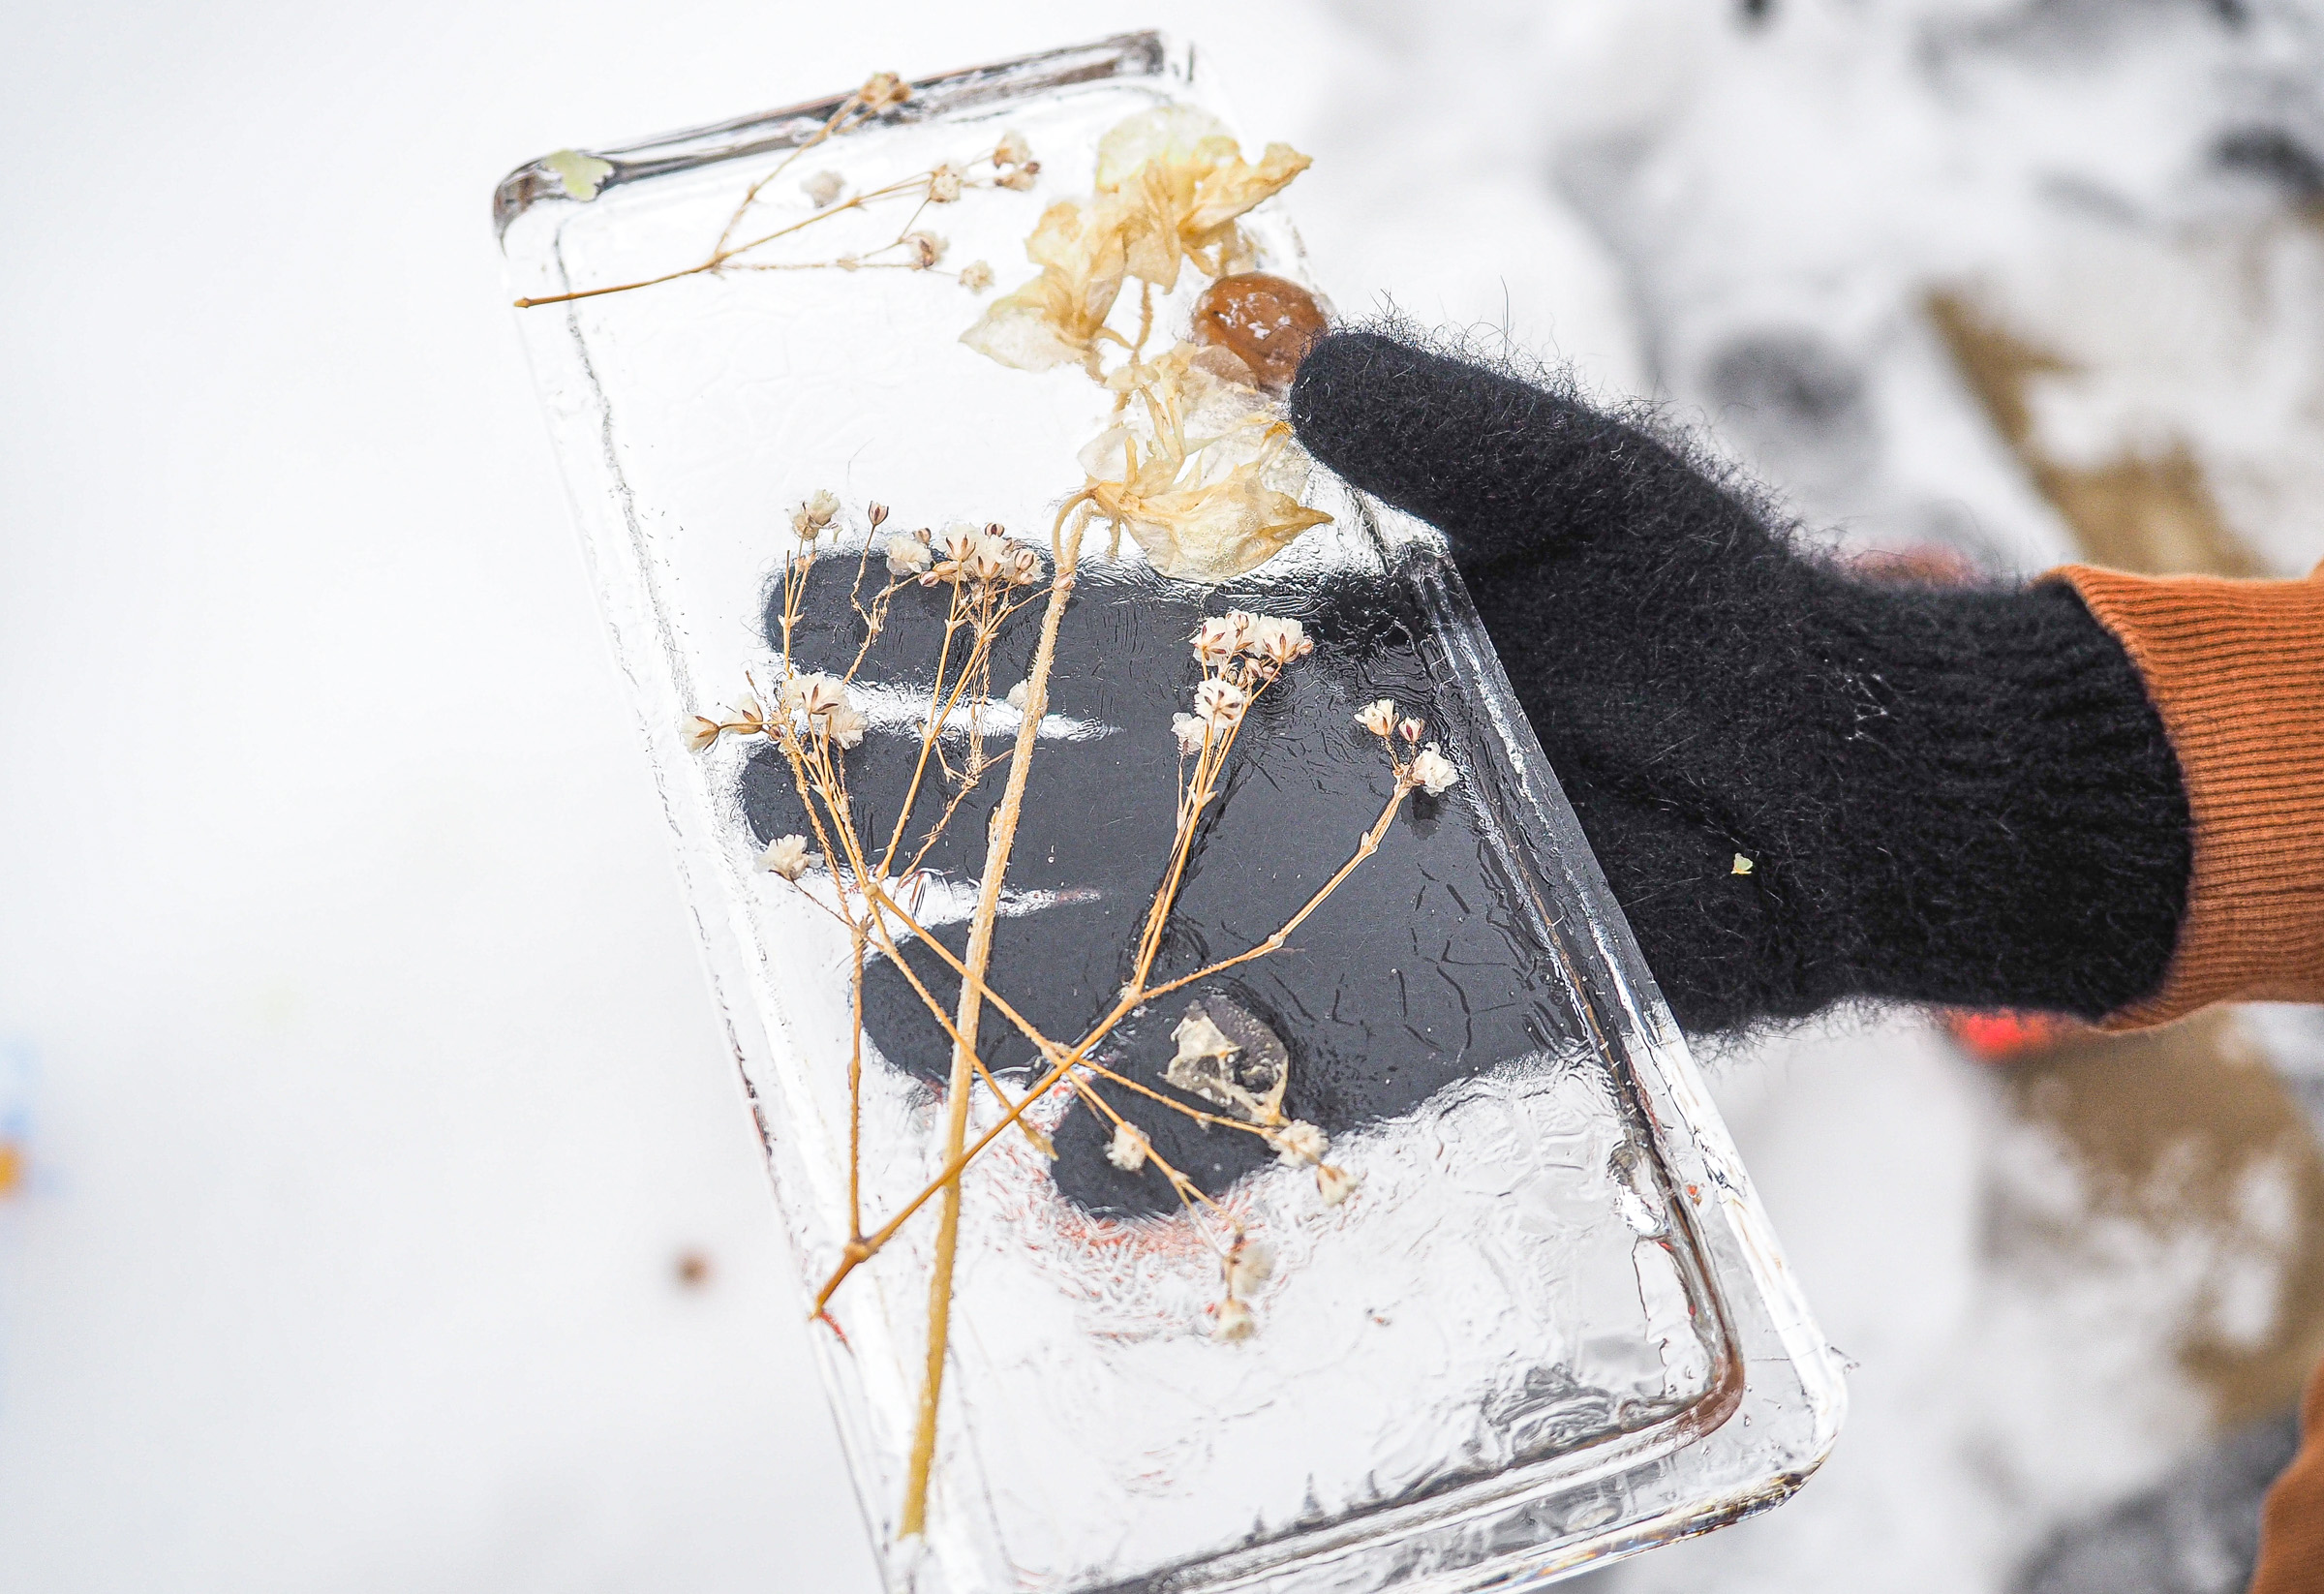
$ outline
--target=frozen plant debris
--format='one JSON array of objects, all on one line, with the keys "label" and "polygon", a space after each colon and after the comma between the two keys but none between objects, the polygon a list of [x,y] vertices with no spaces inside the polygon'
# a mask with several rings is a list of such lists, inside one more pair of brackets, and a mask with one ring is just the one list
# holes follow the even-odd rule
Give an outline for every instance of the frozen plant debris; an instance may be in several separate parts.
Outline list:
[{"label": "frozen plant debris", "polygon": [[1222,1260],[1222,1277],[1229,1298],[1241,1297],[1265,1283],[1272,1274],[1275,1262],[1274,1250],[1266,1241],[1245,1236],[1236,1240]]},{"label": "frozen plant debris", "polygon": [[689,751],[698,753],[705,751],[718,741],[721,731],[719,721],[699,715],[688,717],[681,724],[681,730]]},{"label": "frozen plant debris", "polygon": [[1235,1003],[1215,995],[1193,1001],[1172,1033],[1177,1049],[1163,1075],[1167,1084],[1224,1108],[1255,1125],[1280,1122],[1280,1106],[1289,1079],[1289,1056],[1281,1040],[1269,1027]]},{"label": "frozen plant debris", "polygon": [[1380,699],[1367,705],[1355,714],[1356,722],[1374,735],[1384,738],[1390,737],[1393,731],[1397,720],[1397,708],[1391,700]]},{"label": "frozen plant debris", "polygon": [[1208,722],[1196,714],[1177,712],[1173,716],[1172,728],[1181,756],[1194,756],[1202,752],[1209,733]]},{"label": "frozen plant debris", "polygon": [[828,491],[819,489],[806,500],[792,516],[792,526],[795,536],[806,541],[812,541],[829,526],[841,506],[837,498]]},{"label": "frozen plant debris", "polygon": [[1031,163],[1033,158],[1029,143],[1021,132],[1012,129],[1004,132],[993,153],[994,164],[1001,168],[1023,167]]},{"label": "frozen plant debris", "polygon": [[563,149],[546,156],[542,162],[558,178],[561,186],[569,199],[584,202],[595,200],[604,181],[615,169],[612,163],[569,149]]},{"label": "frozen plant debris", "polygon": [[1440,797],[1460,780],[1458,769],[1441,752],[1437,744],[1431,743],[1411,760],[1410,776],[1429,797]]},{"label": "frozen plant debris", "polygon": [[1238,1299],[1230,1296],[1212,1306],[1211,1336],[1221,1341],[1234,1342],[1249,1338],[1256,1331],[1256,1317],[1248,1305]]},{"label": "frozen plant debris", "polygon": [[821,170],[802,182],[801,188],[816,210],[825,209],[838,200],[843,191],[843,182],[838,173],[830,170]]},{"label": "frozen plant debris", "polygon": [[1335,1207],[1346,1201],[1357,1189],[1361,1181],[1358,1177],[1333,1164],[1318,1164],[1316,1171],[1317,1189],[1327,1207]]},{"label": "frozen plant debris", "polygon": [[1105,1155],[1109,1163],[1121,1172],[1134,1173],[1146,1165],[1149,1148],[1146,1138],[1126,1122],[1117,1124],[1106,1150]]},{"label": "frozen plant debris", "polygon": [[933,563],[930,531],[923,529],[912,534],[889,536],[885,546],[885,563],[890,574],[900,579],[913,578],[928,572]]},{"label": "frozen plant debris", "polygon": [[929,181],[928,199],[933,203],[956,203],[962,197],[964,175],[960,168],[949,162],[939,164],[932,172]]},{"label": "frozen plant debris", "polygon": [[769,843],[760,857],[763,867],[788,881],[797,881],[808,870],[810,859],[808,843],[804,835],[792,834],[778,838]]},{"label": "frozen plant debris", "polygon": [[927,269],[935,265],[940,260],[947,246],[946,239],[922,230],[904,233],[899,241],[908,262],[916,269]]},{"label": "frozen plant debris", "polygon": [[982,293],[993,286],[994,279],[993,268],[987,261],[979,260],[963,266],[958,273],[958,280],[963,287],[973,292]]}]

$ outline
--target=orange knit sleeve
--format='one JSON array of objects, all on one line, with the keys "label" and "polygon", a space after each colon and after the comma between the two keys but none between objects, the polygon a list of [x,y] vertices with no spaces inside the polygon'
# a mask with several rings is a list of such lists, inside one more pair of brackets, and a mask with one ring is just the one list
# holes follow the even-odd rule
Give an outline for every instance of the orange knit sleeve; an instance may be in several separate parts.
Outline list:
[{"label": "orange knit sleeve", "polygon": [[2139,668],[2179,759],[2193,823],[2190,890],[2172,961],[2159,991],[2110,1018],[2107,1027],[2129,1028],[2168,1022],[2213,1002],[2241,999],[2324,1002],[2324,566],[2305,580],[2258,581],[2198,576],[2153,577],[2074,565],[2052,573],[2072,585]]}]

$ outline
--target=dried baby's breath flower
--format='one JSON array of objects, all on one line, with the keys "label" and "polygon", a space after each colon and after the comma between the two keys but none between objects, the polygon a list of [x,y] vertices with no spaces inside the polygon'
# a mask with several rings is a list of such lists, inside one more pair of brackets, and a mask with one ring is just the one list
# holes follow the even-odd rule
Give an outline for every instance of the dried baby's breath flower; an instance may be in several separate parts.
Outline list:
[{"label": "dried baby's breath flower", "polygon": [[1388,699],[1380,699],[1366,705],[1354,716],[1356,721],[1369,733],[1386,738],[1390,736],[1395,727],[1397,713],[1394,703]]},{"label": "dried baby's breath flower", "polygon": [[682,733],[689,751],[698,753],[706,751],[719,739],[721,729],[719,722],[699,715],[688,717],[681,724]]},{"label": "dried baby's breath flower", "polygon": [[1208,730],[1207,722],[1197,715],[1180,712],[1173,715],[1172,728],[1181,756],[1199,755],[1206,742]]},{"label": "dried baby's breath flower", "polygon": [[837,201],[843,190],[843,181],[836,171],[822,170],[806,179],[800,186],[816,210],[823,209]]},{"label": "dried baby's breath flower", "polygon": [[1256,1330],[1256,1317],[1247,1304],[1231,1296],[1213,1305],[1211,1334],[1217,1340],[1232,1342],[1248,1338]]},{"label": "dried baby's breath flower", "polygon": [[1735,875],[1750,875],[1754,871],[1756,861],[1738,852],[1733,855],[1731,874]]},{"label": "dried baby's breath flower", "polygon": [[810,859],[808,843],[804,835],[792,834],[780,837],[770,843],[761,855],[761,862],[764,867],[788,881],[797,881],[808,870]]},{"label": "dried baby's breath flower", "polygon": [[1298,620],[1270,617],[1257,617],[1252,622],[1247,647],[1251,655],[1282,667],[1313,653],[1313,642],[1306,635],[1302,625]]},{"label": "dried baby's breath flower", "polygon": [[747,732],[759,730],[763,724],[763,716],[761,708],[754,696],[748,692],[738,696],[727,708],[729,723],[738,725]]},{"label": "dried baby's breath flower", "polygon": [[909,264],[915,269],[928,269],[939,261],[947,246],[946,239],[923,230],[905,233],[899,243],[904,251]]},{"label": "dried baby's breath flower", "polygon": [[1027,162],[1022,166],[999,172],[994,179],[997,186],[1020,192],[1028,191],[1034,187],[1040,168],[1039,162]]},{"label": "dried baby's breath flower", "polygon": [[827,490],[819,489],[805,501],[792,517],[793,532],[803,540],[812,541],[828,526],[840,508],[839,500]]},{"label": "dried baby's breath flower", "polygon": [[851,706],[844,684],[832,676],[811,672],[795,675],[785,682],[782,698],[784,711],[796,711],[812,720]]},{"label": "dried baby's breath flower", "polygon": [[962,194],[964,175],[961,169],[948,161],[937,166],[930,174],[928,198],[932,203],[949,203],[958,201]]},{"label": "dried baby's breath flower", "polygon": [[1235,656],[1239,646],[1237,624],[1230,618],[1223,615],[1204,618],[1190,641],[1194,657],[1205,665],[1213,667],[1222,664]]},{"label": "dried baby's breath flower", "polygon": [[933,561],[926,531],[908,536],[891,536],[885,544],[887,568],[895,577],[905,578],[926,572]]},{"label": "dried baby's breath flower", "polygon": [[851,707],[841,707],[831,712],[827,720],[827,729],[830,740],[842,749],[852,750],[861,744],[868,729],[868,718],[864,713]]},{"label": "dried baby's breath flower", "polygon": [[1047,573],[1047,565],[1036,551],[1030,548],[1019,547],[1010,555],[1007,574],[1012,585],[1031,585],[1043,579]]},{"label": "dried baby's breath flower", "polygon": [[1356,1191],[1361,1182],[1359,1177],[1333,1164],[1318,1164],[1316,1171],[1316,1180],[1319,1193],[1327,1206],[1337,1207]]},{"label": "dried baby's breath flower", "polygon": [[1417,745],[1425,728],[1422,720],[1409,718],[1402,720],[1397,727],[1398,734],[1409,744]]},{"label": "dried baby's breath flower", "polygon": [[994,278],[993,269],[987,261],[979,260],[960,268],[958,279],[962,286],[973,292],[981,293],[993,286]]},{"label": "dried baby's breath flower", "polygon": [[1125,1121],[1117,1124],[1106,1150],[1106,1158],[1116,1168],[1126,1173],[1134,1173],[1144,1166],[1149,1152],[1149,1145],[1146,1138]]},{"label": "dried baby's breath flower", "polygon": [[870,530],[876,531],[886,521],[890,513],[888,506],[875,501],[867,505],[867,518]]},{"label": "dried baby's breath flower", "polygon": [[1238,721],[1248,704],[1248,694],[1241,687],[1231,681],[1219,678],[1206,679],[1198,686],[1194,699],[1195,713],[1204,720],[1222,729]]},{"label": "dried baby's breath flower", "polygon": [[1272,1274],[1275,1259],[1272,1247],[1263,1241],[1246,1237],[1237,1240],[1222,1260],[1222,1276],[1229,1298],[1238,1297],[1265,1283]]},{"label": "dried baby's breath flower", "polygon": [[1329,1136],[1316,1125],[1300,1120],[1295,1120],[1269,1136],[1269,1144],[1274,1148],[1281,1162],[1290,1166],[1303,1166],[1319,1163],[1330,1146]]},{"label": "dried baby's breath flower", "polygon": [[1443,753],[1437,744],[1431,743],[1411,760],[1409,770],[1412,780],[1431,797],[1439,797],[1460,781],[1459,771]]},{"label": "dried baby's breath flower", "polygon": [[1010,688],[1005,699],[1008,706],[1021,712],[1024,709],[1029,697],[1029,681],[1021,681]]},{"label": "dried baby's breath flower", "polygon": [[876,113],[907,102],[911,96],[911,87],[893,73],[879,72],[871,76],[857,92],[857,98],[868,111]]},{"label": "dried baby's breath flower", "polygon": [[1032,159],[1029,144],[1023,134],[1016,129],[1005,130],[993,154],[994,163],[999,167],[1014,167],[1027,165]]}]

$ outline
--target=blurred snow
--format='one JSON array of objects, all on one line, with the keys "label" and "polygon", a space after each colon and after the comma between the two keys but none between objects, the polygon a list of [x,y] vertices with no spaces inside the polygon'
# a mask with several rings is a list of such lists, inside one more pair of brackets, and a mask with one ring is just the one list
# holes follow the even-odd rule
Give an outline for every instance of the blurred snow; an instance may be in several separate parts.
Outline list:
[{"label": "blurred snow", "polygon": [[[606,657],[501,293],[485,200],[502,171],[557,144],[604,142],[809,97],[881,65],[920,74],[1151,22],[1155,13],[1104,1],[822,9],[705,4],[186,8],[101,3],[17,12],[0,69],[0,126],[18,154],[0,243],[0,1142],[24,1159],[0,1184],[0,1550],[12,1589],[870,1589],[872,1580],[747,1126],[703,993],[650,784]],[[2031,447],[2071,467],[2165,436],[2193,451],[2236,534],[2277,569],[2323,553],[2318,232],[2299,216],[2320,122],[2313,8],[2167,0],[1451,0],[1190,4],[1167,19],[1204,42],[1253,132],[1315,153],[1295,203],[1321,278],[1349,315],[1382,303],[1571,362],[1600,391],[1663,395],[1860,545],[1949,544],[1995,567],[2039,568],[2072,545],[1922,312],[1932,290],[1954,290],[2071,366],[2037,383]],[[2101,1289],[1991,1267],[1985,1204],[2076,1176],[1927,1029],[1894,1020],[1836,1027],[1723,1059],[1721,1095],[1828,1332],[1859,1363],[1850,1432],[1818,1482],[1784,1511],[1610,1574],[1623,1588],[1998,1590],[2048,1529],[2164,1475],[2206,1432],[2199,1398],[2124,1295],[2211,1264],[2128,1236]],[[2269,1047],[2294,1053],[2313,1026],[2296,1014],[2258,1021]],[[2265,1276],[2227,1314],[2267,1315]]]}]

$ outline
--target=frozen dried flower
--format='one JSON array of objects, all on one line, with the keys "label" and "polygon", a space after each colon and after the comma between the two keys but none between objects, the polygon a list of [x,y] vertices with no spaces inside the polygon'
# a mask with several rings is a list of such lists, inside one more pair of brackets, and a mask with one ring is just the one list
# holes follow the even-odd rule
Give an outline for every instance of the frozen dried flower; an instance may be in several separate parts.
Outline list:
[{"label": "frozen dried flower", "polygon": [[1394,729],[1397,718],[1396,707],[1391,699],[1380,699],[1366,705],[1355,715],[1355,720],[1363,729],[1377,736],[1389,737]]},{"label": "frozen dried flower", "polygon": [[583,202],[593,200],[600,190],[603,180],[615,170],[613,163],[566,148],[544,157],[540,164],[555,173],[567,197]]},{"label": "frozen dried flower", "polygon": [[785,711],[795,711],[811,718],[821,717],[850,706],[845,687],[840,680],[822,673],[801,673],[785,681],[781,702]]},{"label": "frozen dried flower", "polygon": [[870,530],[875,531],[886,521],[890,513],[888,506],[875,501],[867,505],[867,518]]},{"label": "frozen dried flower", "polygon": [[893,536],[886,541],[886,565],[891,574],[902,579],[928,571],[933,560],[933,554],[925,533],[913,536]]},{"label": "frozen dried flower", "polygon": [[1005,131],[992,154],[995,165],[1001,167],[1023,166],[1030,162],[1032,157],[1028,141],[1021,132],[1012,128]]},{"label": "frozen dried flower", "polygon": [[1030,548],[1020,547],[1011,554],[1008,567],[1008,578],[1013,585],[1030,585],[1043,579],[1047,573],[1047,565],[1036,551]]},{"label": "frozen dried flower", "polygon": [[948,161],[937,166],[930,174],[928,198],[932,203],[948,203],[958,201],[963,191],[963,174],[960,169]]},{"label": "frozen dried flower", "polygon": [[1005,700],[1008,706],[1021,712],[1025,708],[1029,695],[1029,681],[1021,681],[1010,688]]},{"label": "frozen dried flower", "polygon": [[1248,1338],[1256,1330],[1256,1318],[1249,1306],[1239,1300],[1231,1296],[1213,1305],[1212,1337],[1222,1341],[1233,1342]]},{"label": "frozen dried flower", "polygon": [[857,92],[857,97],[866,110],[875,113],[904,103],[911,98],[911,88],[894,73],[880,72],[871,76]]},{"label": "frozen dried flower", "polygon": [[899,242],[906,255],[909,264],[915,269],[928,269],[939,261],[947,246],[946,239],[928,231],[916,230],[905,234]]},{"label": "frozen dried flower", "polygon": [[819,210],[827,207],[837,201],[843,189],[843,181],[838,173],[830,170],[822,170],[806,179],[801,186],[812,205]]},{"label": "frozen dried flower", "polygon": [[1280,668],[1313,653],[1313,642],[1306,635],[1302,625],[1298,620],[1270,617],[1256,617],[1251,623],[1248,649],[1255,657],[1265,659]]},{"label": "frozen dried flower", "polygon": [[992,287],[994,280],[993,268],[987,261],[980,260],[962,267],[958,274],[960,284],[973,292],[981,293]]},{"label": "frozen dried flower", "polygon": [[1263,1284],[1271,1276],[1275,1260],[1273,1248],[1264,1241],[1244,1237],[1238,1239],[1222,1260],[1223,1279],[1229,1298],[1238,1297]]},{"label": "frozen dried flower", "polygon": [[1248,650],[1251,646],[1257,625],[1261,617],[1250,611],[1230,608],[1225,617],[1233,628],[1236,650],[1239,652]]},{"label": "frozen dried flower", "polygon": [[828,526],[839,510],[839,500],[827,490],[819,489],[805,501],[792,517],[793,532],[803,540],[812,541]]},{"label": "frozen dried flower", "polygon": [[1269,1144],[1276,1150],[1280,1162],[1292,1166],[1301,1166],[1319,1163],[1330,1148],[1330,1138],[1317,1125],[1300,1120],[1294,1120],[1269,1136]]},{"label": "frozen dried flower", "polygon": [[1317,1165],[1316,1180],[1319,1193],[1327,1206],[1337,1207],[1356,1191],[1361,1182],[1360,1178],[1337,1166],[1326,1163]]},{"label": "frozen dried flower", "polygon": [[1174,714],[1172,725],[1180,754],[1187,756],[1199,754],[1205,744],[1208,732],[1207,722],[1197,715],[1181,712]]},{"label": "frozen dried flower", "polygon": [[698,715],[689,717],[681,722],[681,730],[688,750],[697,753],[707,751],[719,738],[721,728],[719,721]]},{"label": "frozen dried flower", "polygon": [[1402,720],[1397,728],[1399,734],[1407,743],[1417,745],[1424,729],[1423,721],[1409,718]]},{"label": "frozen dried flower", "polygon": [[960,341],[1002,364],[1029,371],[1045,370],[1060,364],[1080,364],[1095,369],[1097,337],[1118,295],[1124,277],[1125,260],[1120,230],[1092,207],[1070,201],[1050,206],[1026,243],[1026,254],[1041,269],[1040,275],[990,305]]},{"label": "frozen dried flower", "polygon": [[864,713],[851,707],[841,707],[831,712],[827,720],[828,736],[833,743],[845,750],[852,750],[862,743],[868,728],[868,718]]},{"label": "frozen dried flower", "polygon": [[1219,678],[1210,678],[1198,685],[1194,701],[1196,714],[1207,722],[1223,728],[1236,722],[1241,716],[1248,703],[1248,694],[1241,687],[1231,681]]},{"label": "frozen dried flower", "polygon": [[1214,116],[1190,107],[1168,107],[1131,116],[1109,131],[1100,143],[1096,187],[1116,210],[1125,238],[1129,271],[1166,291],[1176,286],[1180,260],[1192,258],[1207,276],[1224,275],[1229,257],[1241,251],[1235,221],[1293,180],[1311,161],[1286,144],[1269,144],[1256,167],[1243,159],[1238,144]]},{"label": "frozen dried flower", "polygon": [[1224,616],[1212,616],[1204,618],[1190,641],[1194,657],[1206,666],[1214,667],[1234,657],[1238,647],[1238,628],[1231,618]]},{"label": "frozen dried flower", "polygon": [[1411,760],[1409,770],[1410,778],[1431,797],[1440,797],[1460,780],[1459,770],[1443,753],[1437,744],[1431,743]]},{"label": "frozen dried flower", "polygon": [[997,186],[1020,192],[1029,191],[1035,184],[1040,166],[1038,162],[1028,161],[1021,166],[998,172],[994,180]]},{"label": "frozen dried flower", "polygon": [[762,711],[755,697],[747,692],[737,696],[727,709],[730,723],[749,731],[760,728],[763,720]]},{"label": "frozen dried flower", "polygon": [[1738,852],[1733,855],[1731,874],[1735,875],[1749,875],[1755,871],[1755,861],[1744,854]]},{"label": "frozen dried flower", "polygon": [[763,851],[761,861],[764,867],[788,881],[797,881],[807,871],[810,862],[808,843],[803,835],[793,834],[776,838]]},{"label": "frozen dried flower", "polygon": [[1126,1173],[1135,1173],[1145,1164],[1150,1148],[1145,1136],[1125,1122],[1119,1122],[1105,1150],[1106,1159],[1116,1168]]}]

